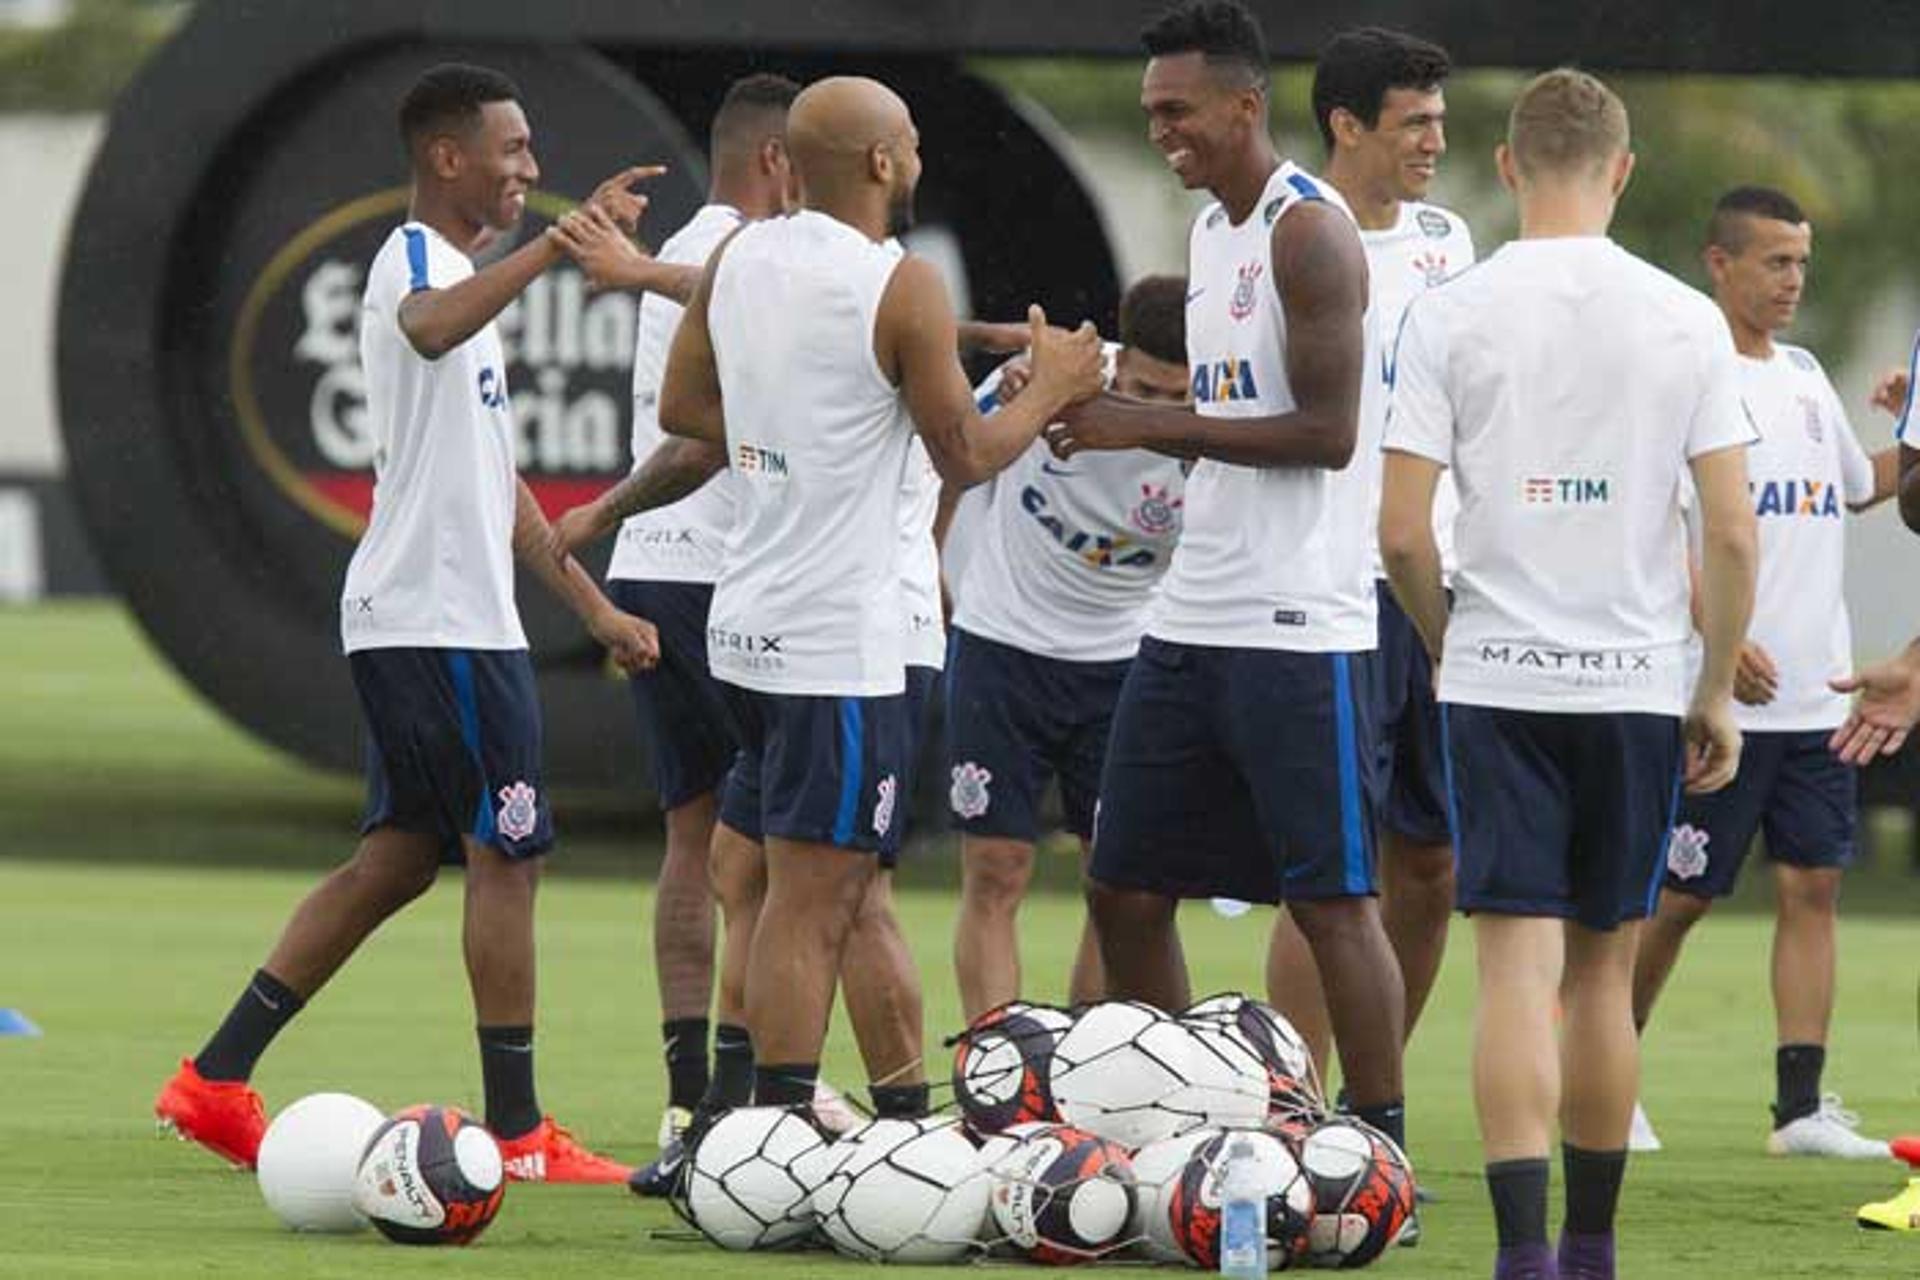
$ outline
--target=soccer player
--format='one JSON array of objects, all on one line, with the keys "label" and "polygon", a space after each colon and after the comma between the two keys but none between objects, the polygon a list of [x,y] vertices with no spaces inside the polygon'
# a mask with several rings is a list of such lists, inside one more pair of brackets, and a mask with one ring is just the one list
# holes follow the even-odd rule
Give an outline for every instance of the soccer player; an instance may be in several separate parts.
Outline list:
[{"label": "soccer player", "polygon": [[875,854],[893,850],[907,727],[899,498],[915,430],[944,480],[975,484],[1014,460],[1054,415],[1099,388],[1098,338],[1089,328],[1061,336],[1033,309],[1034,380],[1018,404],[982,420],[958,363],[953,309],[935,268],[885,243],[908,226],[920,167],[917,133],[904,102],[877,81],[836,76],[807,87],[789,112],[788,141],[803,199],[798,214],[741,228],[714,252],[674,340],[662,389],[660,420],[667,432],[725,444],[739,499],[710,613],[708,662],[724,686],[742,751],[735,778],[757,796],[768,886],[748,959],[744,1000],[755,1053],[754,1101],[771,1106],[810,1102],[843,949],[875,874]]},{"label": "soccer player", "polygon": [[[625,481],[555,521],[556,550],[567,554],[619,529],[608,571],[608,591],[618,606],[653,620],[660,629],[662,663],[630,681],[643,740],[652,746],[655,788],[665,815],[666,848],[656,887],[653,940],[670,1093],[658,1140],[663,1149],[683,1130],[709,1087],[709,1010],[713,999],[715,942],[708,860],[717,811],[717,791],[735,755],[719,686],[707,669],[706,619],[735,502],[721,446],[662,435],[656,411],[668,348],[683,311],[669,284],[667,293],[649,291],[641,298],[635,356],[632,436],[634,469]],[[725,236],[745,222],[787,212],[793,175],[786,148],[786,113],[800,86],[783,77],[760,74],[733,83],[715,116],[710,131],[711,180],[707,203],[659,250],[658,262],[687,268],[697,285],[698,270]],[[595,236],[589,228],[571,229],[576,247],[592,256],[595,281],[605,287],[645,287],[636,270],[647,262],[622,235]],[[745,1028],[722,1020],[716,1041],[721,1068],[744,1076]]]},{"label": "soccer player", "polygon": [[[952,947],[962,1006],[968,1020],[1022,994],[1016,917],[1033,870],[1041,794],[1049,775],[1059,778],[1067,829],[1079,838],[1086,856],[1114,704],[1140,638],[1148,608],[1179,534],[1185,475],[1178,460],[1145,451],[1088,454],[1062,466],[1038,440],[995,484],[995,498],[981,511],[964,578],[953,584],[956,604],[947,707],[951,808],[960,827],[963,887]],[[1186,280],[1159,275],[1138,281],[1123,296],[1119,311],[1119,343],[1107,346],[1112,390],[1145,402],[1185,404],[1188,394],[1184,319]],[[1102,987],[1097,947],[1090,927],[1083,931],[1067,993],[1074,1004],[1100,999]],[[991,404],[1003,385],[997,372],[976,393]]]},{"label": "soccer player", "polygon": [[[1499,1241],[1496,1280],[1612,1280],[1615,1217],[1638,1071],[1631,993],[1637,924],[1650,910],[1680,779],[1702,794],[1725,785],[1739,767],[1740,733],[1730,705],[1737,656],[1751,609],[1757,549],[1744,455],[1755,434],[1740,401],[1739,369],[1725,321],[1707,299],[1619,248],[1605,235],[1633,165],[1624,104],[1593,76],[1563,68],[1530,81],[1515,103],[1497,166],[1519,203],[1520,239],[1409,305],[1394,357],[1379,540],[1394,589],[1438,666],[1458,849],[1459,906],[1473,916],[1479,978],[1473,1084]],[[1685,688],[1690,609],[1679,488],[1690,472],[1702,512],[1701,626],[1705,658],[1689,704]],[[1461,499],[1451,613],[1434,533],[1434,494],[1442,468],[1451,468]],[[1564,1145],[1566,1216],[1557,1256],[1546,1241],[1548,1157],[1557,1115]]]},{"label": "soccer player", "polygon": [[1275,154],[1268,130],[1268,80],[1263,35],[1247,9],[1231,0],[1182,4],[1147,28],[1143,101],[1151,138],[1185,186],[1213,193],[1191,230],[1186,339],[1195,409],[1132,403],[1108,395],[1070,412],[1049,440],[1067,460],[1086,449],[1147,448],[1196,460],[1186,486],[1183,531],[1120,697],[1107,756],[1087,891],[1111,994],[1177,1010],[1191,998],[1175,920],[1181,898],[1286,901],[1319,960],[1354,1110],[1398,1140],[1401,1135],[1402,982],[1373,897],[1371,656],[1378,630],[1364,501],[1341,501],[1334,475],[1353,462],[1363,372],[1367,266],[1355,224],[1336,191]]},{"label": "soccer player", "polygon": [[[1342,195],[1358,223],[1369,266],[1368,349],[1355,463],[1339,476],[1342,489],[1364,487],[1368,509],[1377,516],[1381,434],[1388,396],[1386,373],[1402,316],[1410,300],[1474,263],[1474,246],[1468,226],[1458,215],[1424,200],[1446,146],[1444,85],[1451,63],[1444,49],[1410,35],[1376,27],[1340,32],[1321,49],[1316,65],[1312,95],[1315,120],[1329,154],[1323,177]],[[1382,802],[1379,815],[1380,897],[1384,927],[1400,964],[1408,1040],[1426,1002],[1442,961],[1454,896],[1453,854],[1446,807],[1440,720],[1426,651],[1386,582],[1375,539],[1370,535],[1379,619],[1376,728]],[[1277,920],[1268,979],[1280,1006],[1306,1038],[1324,1070],[1330,1029],[1312,954],[1288,917]],[[1452,522],[1459,500],[1444,475],[1436,501],[1435,532],[1448,578],[1453,570]]]},{"label": "soccer player", "polygon": [[[349,566],[342,601],[342,637],[369,730],[369,805],[357,851],[300,904],[272,952],[204,1048],[165,1085],[154,1106],[162,1122],[237,1164],[253,1166],[265,1124],[262,1100],[246,1083],[270,1042],[381,923],[431,886],[443,860],[466,864],[464,949],[476,1014],[488,1126],[498,1138],[509,1178],[561,1182],[620,1182],[628,1168],[587,1150],[539,1110],[533,1079],[534,888],[554,831],[540,775],[540,720],[532,666],[514,600],[514,554],[570,606],[625,670],[645,669],[658,657],[654,627],[611,606],[578,564],[547,555],[548,523],[513,465],[513,419],[496,314],[564,253],[560,238],[549,232],[477,272],[468,254],[518,223],[539,172],[517,88],[495,71],[450,63],[425,71],[400,104],[400,128],[413,170],[409,220],[390,235],[369,270],[361,328],[370,428],[379,444],[371,523]],[[658,170],[632,169],[602,184],[591,203],[630,227],[641,207],[625,187]]]},{"label": "soccer player", "polygon": [[[1689,932],[1733,886],[1754,839],[1763,829],[1775,873],[1777,909],[1772,968],[1777,1040],[1771,1153],[1886,1159],[1888,1146],[1856,1133],[1856,1121],[1820,1084],[1834,995],[1836,921],[1841,875],[1854,853],[1857,807],[1854,772],[1827,750],[1828,739],[1847,716],[1847,700],[1827,684],[1850,665],[1852,646],[1844,595],[1845,511],[1861,511],[1894,495],[1898,452],[1891,446],[1870,457],[1858,442],[1836,390],[1811,352],[1774,340],[1794,319],[1805,287],[1813,230],[1793,199],[1767,187],[1741,187],[1721,197],[1709,222],[1703,258],[1739,355],[1742,396],[1761,438],[1746,455],[1760,536],[1760,567],[1752,627],[1735,670],[1736,715],[1744,736],[1741,770],[1731,785],[1714,794],[1686,798],[1668,848],[1664,886],[1655,913],[1642,933],[1634,974],[1634,1021],[1643,1031]],[[1650,1123],[1635,1109],[1636,1149],[1659,1149]]]}]

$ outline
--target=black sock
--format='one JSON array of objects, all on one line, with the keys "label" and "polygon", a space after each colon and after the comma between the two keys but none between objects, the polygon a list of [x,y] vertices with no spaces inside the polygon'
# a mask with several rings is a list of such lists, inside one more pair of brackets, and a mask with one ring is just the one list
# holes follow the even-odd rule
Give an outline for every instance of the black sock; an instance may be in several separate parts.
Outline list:
[{"label": "black sock", "polygon": [[708,1050],[709,1021],[705,1017],[666,1020],[662,1026],[665,1057],[669,1081],[669,1105],[690,1110],[699,1105],[709,1086]]},{"label": "black sock", "polygon": [[1549,1160],[1542,1158],[1510,1160],[1486,1164],[1485,1175],[1494,1209],[1499,1245],[1503,1248],[1525,1245],[1546,1246],[1547,1191],[1550,1173]]},{"label": "black sock", "polygon": [[1627,1157],[1627,1151],[1591,1151],[1563,1143],[1566,1208],[1564,1231],[1571,1235],[1592,1236],[1612,1233]]},{"label": "black sock", "polygon": [[926,1117],[930,1112],[930,1086],[926,1083],[908,1085],[872,1085],[869,1089],[876,1116],[882,1118],[917,1119]]},{"label": "black sock", "polygon": [[753,1075],[753,1101],[755,1106],[785,1106],[806,1105],[812,1103],[820,1065],[816,1063],[772,1064],[755,1067]]},{"label": "black sock", "polygon": [[524,1136],[539,1125],[541,1117],[534,1086],[533,1028],[529,1026],[495,1027],[477,1027],[485,1097],[486,1125],[498,1139],[508,1140]]},{"label": "black sock", "polygon": [[1820,1087],[1826,1052],[1824,1046],[1811,1044],[1780,1045],[1776,1053],[1776,1100],[1773,1107],[1775,1129],[1794,1121],[1817,1113],[1820,1105]]},{"label": "black sock", "polygon": [[1388,1103],[1352,1109],[1352,1115],[1386,1135],[1404,1152],[1406,1148],[1405,1131],[1405,1106],[1403,1100],[1396,1100]]},{"label": "black sock", "polygon": [[275,1036],[304,1006],[304,1000],[263,969],[257,970],[228,1015],[195,1059],[195,1068],[203,1078],[214,1081],[243,1081],[249,1079],[257,1062]]},{"label": "black sock", "polygon": [[713,1073],[699,1109],[711,1113],[719,1113],[749,1104],[752,1100],[754,1080],[754,1057],[749,1033],[744,1027],[723,1023],[714,1028]]}]

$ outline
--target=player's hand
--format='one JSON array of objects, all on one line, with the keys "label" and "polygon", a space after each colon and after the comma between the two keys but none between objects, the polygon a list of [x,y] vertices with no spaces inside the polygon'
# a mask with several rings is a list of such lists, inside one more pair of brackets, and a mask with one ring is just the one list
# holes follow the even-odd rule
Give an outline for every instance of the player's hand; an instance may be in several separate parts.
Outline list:
[{"label": "player's hand", "polygon": [[1742,748],[1742,737],[1729,702],[1723,698],[1707,703],[1697,703],[1689,709],[1683,727],[1684,778],[1687,791],[1692,794],[1704,794],[1722,789],[1736,777]]},{"label": "player's hand", "polygon": [[1779,670],[1771,656],[1758,643],[1746,641],[1738,654],[1734,680],[1734,698],[1743,705],[1760,706],[1770,704],[1778,694]]},{"label": "player's hand", "polygon": [[996,402],[1003,407],[1012,403],[1026,387],[1032,379],[1032,365],[1029,356],[1021,355],[1015,357],[1001,367],[1001,377],[996,389]]},{"label": "player's hand", "polygon": [[1028,343],[1031,353],[1032,377],[1029,388],[1064,406],[1080,403],[1099,394],[1105,385],[1103,347],[1099,334],[1090,322],[1083,322],[1078,329],[1068,332],[1049,326],[1044,310],[1039,305],[1031,305],[1028,314]]},{"label": "player's hand", "polygon": [[547,234],[576,262],[586,276],[591,290],[595,292],[628,288],[649,259],[609,214],[597,207],[589,205],[565,215],[549,229]]},{"label": "player's hand", "polygon": [[1075,405],[1063,411],[1059,419],[1046,427],[1043,437],[1057,459],[1065,461],[1082,452],[1123,450],[1144,447],[1144,441],[1138,437],[1125,414],[1114,411],[1121,406],[1121,401],[1109,393]]},{"label": "player's hand", "polygon": [[1887,372],[1876,382],[1870,397],[1870,404],[1896,417],[1904,410],[1910,391],[1910,378],[1907,369],[1895,369]]},{"label": "player's hand", "polygon": [[573,507],[551,522],[548,545],[549,554],[557,562],[563,562],[584,547],[595,542],[609,531],[610,524],[597,500]]},{"label": "player's hand", "polygon": [[1863,766],[1877,757],[1899,752],[1916,722],[1920,722],[1920,647],[1911,645],[1898,655],[1829,682],[1834,691],[1858,695],[1850,717],[1831,737],[1829,746],[1844,763]]},{"label": "player's hand", "polygon": [[635,165],[627,168],[602,181],[589,196],[583,207],[598,208],[630,235],[636,233],[639,221],[647,206],[647,199],[631,190],[637,184],[663,175],[668,169],[662,165]]},{"label": "player's hand", "polygon": [[650,670],[658,664],[660,650],[657,629],[651,621],[628,614],[616,608],[609,607],[589,624],[589,630],[595,640],[604,647],[615,664],[630,675]]}]

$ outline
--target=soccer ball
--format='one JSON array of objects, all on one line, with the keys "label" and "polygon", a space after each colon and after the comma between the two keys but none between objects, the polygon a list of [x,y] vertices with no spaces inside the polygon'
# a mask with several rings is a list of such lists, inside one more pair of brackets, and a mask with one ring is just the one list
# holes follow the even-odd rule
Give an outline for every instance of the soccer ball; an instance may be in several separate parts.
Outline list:
[{"label": "soccer ball", "polygon": [[683,1192],[674,1202],[683,1217],[713,1243],[733,1251],[772,1249],[797,1244],[810,1233],[814,1224],[809,1198],[826,1168],[828,1145],[819,1132],[803,1116],[785,1107],[744,1107],[725,1113],[700,1137],[690,1153]]},{"label": "soccer ball", "polygon": [[1222,1199],[1221,1190],[1229,1145],[1244,1140],[1251,1144],[1267,1197],[1268,1269],[1285,1270],[1306,1255],[1315,1207],[1313,1188],[1289,1147],[1278,1137],[1263,1131],[1229,1131],[1216,1135],[1196,1149],[1172,1189],[1167,1205],[1171,1231],[1189,1261],[1209,1271],[1218,1270]]},{"label": "soccer ball", "polygon": [[352,1095],[331,1092],[308,1095],[287,1106],[274,1118],[260,1145],[257,1166],[258,1184],[266,1204],[285,1226],[295,1231],[341,1233],[366,1229],[369,1220],[354,1207],[354,1190],[360,1158],[373,1134],[385,1123],[386,1115],[372,1104]]},{"label": "soccer ball", "polygon": [[1409,1163],[1400,1148],[1379,1131],[1353,1118],[1339,1117],[1317,1126],[1300,1145],[1300,1162],[1314,1190],[1316,1208],[1309,1239],[1308,1256],[1316,1266],[1357,1267],[1370,1263],[1394,1242],[1415,1207],[1415,1183]]},{"label": "soccer ball", "polygon": [[1270,1081],[1266,1065],[1247,1041],[1229,1029],[1203,1021],[1182,1023],[1191,1039],[1185,1087],[1167,1101],[1172,1108],[1199,1117],[1205,1125],[1224,1128],[1260,1128],[1267,1120],[1270,1108]]},{"label": "soccer ball", "polygon": [[1032,1126],[990,1165],[992,1217],[1001,1234],[1024,1255],[1037,1262],[1064,1265],[1094,1260],[1123,1240],[1136,1203],[1133,1168],[1125,1151],[1112,1143],[1067,1126]]},{"label": "soccer ball", "polygon": [[814,1192],[811,1204],[825,1235],[838,1251],[865,1260],[920,1264],[957,1262],[980,1248],[978,1238],[988,1213],[989,1180],[976,1149],[957,1124],[949,1120],[878,1119],[835,1143],[829,1155],[826,1175]]},{"label": "soccer ball", "polygon": [[1148,1005],[1135,1002],[1105,1002],[1087,1009],[1056,1045],[1050,1067],[1050,1089],[1062,1119],[1074,1127],[1134,1150],[1206,1122],[1203,1114],[1194,1114],[1187,1089],[1194,1045],[1192,1035],[1184,1025]]},{"label": "soccer ball", "polygon": [[458,1108],[423,1105],[403,1109],[376,1129],[358,1163],[353,1205],[393,1242],[416,1245],[469,1244],[481,1234],[498,1213],[506,1191],[503,1164],[496,1140],[483,1126]]},{"label": "soccer ball", "polygon": [[1268,1078],[1270,1116],[1277,1121],[1291,1121],[1304,1116],[1317,1119],[1325,1114],[1325,1102],[1307,1044],[1284,1016],[1268,1005],[1238,993],[1228,993],[1204,999],[1181,1015],[1189,1025],[1218,1027],[1244,1043],[1263,1062]]},{"label": "soccer ball", "polygon": [[1129,1237],[1147,1258],[1158,1263],[1187,1263],[1187,1258],[1174,1235],[1170,1210],[1173,1192],[1195,1151],[1204,1144],[1219,1136],[1221,1130],[1202,1128],[1154,1143],[1135,1153],[1133,1163],[1136,1181],[1135,1211],[1130,1224]]},{"label": "soccer ball", "polygon": [[1056,1044],[1074,1022],[1070,1015],[1057,1009],[1014,1002],[981,1014],[956,1040],[952,1079],[955,1098],[970,1129],[981,1135],[996,1134],[1016,1124],[1059,1120],[1049,1086],[1049,1068]]}]

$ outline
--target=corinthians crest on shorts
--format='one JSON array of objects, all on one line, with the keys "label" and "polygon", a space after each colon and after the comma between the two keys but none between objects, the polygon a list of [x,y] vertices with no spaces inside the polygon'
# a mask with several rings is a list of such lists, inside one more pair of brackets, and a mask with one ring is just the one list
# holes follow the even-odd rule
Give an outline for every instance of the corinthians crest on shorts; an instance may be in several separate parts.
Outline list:
[{"label": "corinthians crest on shorts", "polygon": [[538,817],[537,791],[524,781],[517,781],[497,792],[500,803],[496,824],[498,831],[509,840],[524,840],[535,831]]}]

